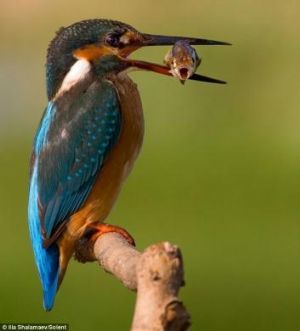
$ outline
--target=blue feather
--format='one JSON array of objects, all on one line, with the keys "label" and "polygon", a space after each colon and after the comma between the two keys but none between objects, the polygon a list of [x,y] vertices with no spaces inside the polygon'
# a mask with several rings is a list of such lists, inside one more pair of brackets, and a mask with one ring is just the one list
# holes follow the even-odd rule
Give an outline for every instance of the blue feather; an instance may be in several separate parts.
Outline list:
[{"label": "blue feather", "polygon": [[53,118],[55,110],[54,104],[50,101],[47,107],[44,112],[44,113],[39,129],[38,129],[36,134],[34,144],[35,148],[35,152],[37,155],[45,143],[46,135],[47,133]]},{"label": "blue feather", "polygon": [[59,270],[59,254],[57,245],[53,245],[46,250],[43,246],[43,242],[41,234],[41,230],[38,206],[37,169],[37,163],[33,167],[33,171],[31,180],[28,211],[30,235],[33,246],[34,255],[40,278],[42,284],[43,294],[43,303],[45,310],[49,311],[53,306],[57,289]]}]

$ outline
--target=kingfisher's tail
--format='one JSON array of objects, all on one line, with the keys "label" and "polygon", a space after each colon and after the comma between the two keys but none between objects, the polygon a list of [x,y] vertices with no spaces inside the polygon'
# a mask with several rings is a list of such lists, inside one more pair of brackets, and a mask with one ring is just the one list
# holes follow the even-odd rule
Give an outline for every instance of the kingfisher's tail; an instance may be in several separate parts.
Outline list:
[{"label": "kingfisher's tail", "polygon": [[47,264],[45,270],[43,270],[43,274],[40,273],[41,280],[43,289],[43,306],[46,311],[50,311],[54,304],[56,293],[58,289],[59,267],[59,256],[58,247],[54,244],[46,250]]},{"label": "kingfisher's tail", "polygon": [[[43,294],[43,306],[46,311],[50,311],[53,307],[56,293],[58,288],[59,268],[59,250],[56,244],[51,245],[49,248],[45,249],[43,246],[42,239],[40,233],[35,231],[36,226],[32,226],[30,223],[30,230],[35,260],[38,270],[40,279],[42,284]],[[37,224],[38,228],[39,231],[39,224]]]},{"label": "kingfisher's tail", "polygon": [[41,227],[39,215],[36,173],[36,168],[32,175],[30,188],[28,212],[30,235],[35,259],[43,289],[43,299],[44,309],[47,311],[51,310],[53,306],[58,286],[59,268],[59,249],[55,243],[48,248],[47,249],[43,247],[43,240],[41,232]]}]

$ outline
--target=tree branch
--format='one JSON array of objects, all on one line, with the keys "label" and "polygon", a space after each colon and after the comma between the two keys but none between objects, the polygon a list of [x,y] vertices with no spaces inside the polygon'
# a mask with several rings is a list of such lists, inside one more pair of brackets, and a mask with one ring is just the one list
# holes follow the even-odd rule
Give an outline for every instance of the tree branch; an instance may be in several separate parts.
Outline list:
[{"label": "tree branch", "polygon": [[137,298],[131,331],[183,331],[187,330],[190,324],[190,317],[182,303],[178,299],[177,295],[180,288],[184,284],[183,275],[183,265],[182,256],[179,248],[167,242],[155,244],[149,247],[142,253],[138,251],[126,241],[123,237],[116,233],[108,233],[99,237],[93,247],[90,240],[84,239],[80,240],[76,248],[75,258],[79,261],[83,263],[91,261],[97,261],[108,272],[112,274],[117,278],[128,288],[132,290],[137,290]]}]

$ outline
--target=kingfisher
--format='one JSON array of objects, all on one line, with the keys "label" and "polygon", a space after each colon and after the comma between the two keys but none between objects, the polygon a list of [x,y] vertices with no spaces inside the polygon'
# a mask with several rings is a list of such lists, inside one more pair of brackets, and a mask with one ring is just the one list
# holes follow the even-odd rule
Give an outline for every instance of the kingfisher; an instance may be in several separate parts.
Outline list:
[{"label": "kingfisher", "polygon": [[[133,244],[133,239],[126,230],[120,227],[104,223],[117,198],[123,183],[130,172],[142,146],[144,127],[141,99],[136,86],[127,74],[132,69],[147,70],[165,75],[172,76],[169,67],[153,63],[131,59],[129,55],[134,51],[144,46],[172,45],[178,41],[185,40],[194,45],[227,45],[228,43],[206,39],[146,34],[138,31],[130,25],[118,21],[103,19],[90,19],[81,21],[60,29],[48,47],[46,65],[46,79],[48,102],[35,136],[30,165],[30,176],[28,214],[29,231],[36,264],[43,291],[43,305],[46,312],[52,309],[57,291],[62,282],[70,259],[74,253],[76,244],[87,233],[92,230],[94,235],[89,240],[96,240],[98,236],[108,232],[118,232]],[[220,80],[196,74],[189,79],[214,83],[226,83]]]}]

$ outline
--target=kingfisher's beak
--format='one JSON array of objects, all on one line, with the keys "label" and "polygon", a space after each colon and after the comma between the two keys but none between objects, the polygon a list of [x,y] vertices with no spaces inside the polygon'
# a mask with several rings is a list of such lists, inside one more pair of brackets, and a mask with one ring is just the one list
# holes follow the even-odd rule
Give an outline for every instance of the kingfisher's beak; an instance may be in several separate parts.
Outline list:
[{"label": "kingfisher's beak", "polygon": [[[136,41],[135,46],[133,50],[146,46],[157,46],[174,45],[178,41],[183,40],[187,41],[192,45],[231,45],[231,44],[223,41],[219,41],[199,38],[168,36],[156,35],[148,34],[140,34]],[[132,60],[127,57],[122,59],[126,62],[128,68],[135,68],[155,72],[164,75],[168,76],[172,76],[172,74],[169,67],[159,64],[136,60]],[[189,79],[198,81],[202,82],[220,84],[227,84],[224,81],[217,79],[204,76],[197,74],[193,74]]]},{"label": "kingfisher's beak", "polygon": [[153,35],[151,35],[153,34],[143,34],[142,46],[155,46],[172,45],[179,41],[183,40],[187,41],[192,45],[231,45],[230,43],[219,41],[205,39],[199,38],[184,37],[176,36]]},{"label": "kingfisher's beak", "polygon": [[[156,35],[148,34],[141,34],[137,40],[135,49],[137,49],[146,46],[155,46],[174,45],[178,41],[188,41],[192,45],[231,45],[230,43],[219,41],[197,38],[186,37],[172,36]],[[127,64],[128,68],[130,67],[154,72],[172,77],[172,73],[170,72],[170,68],[166,66],[148,62],[130,59],[128,58],[124,59]],[[226,82],[224,81],[208,77],[194,73],[189,79],[192,80],[205,82],[209,83],[226,84]]]}]

